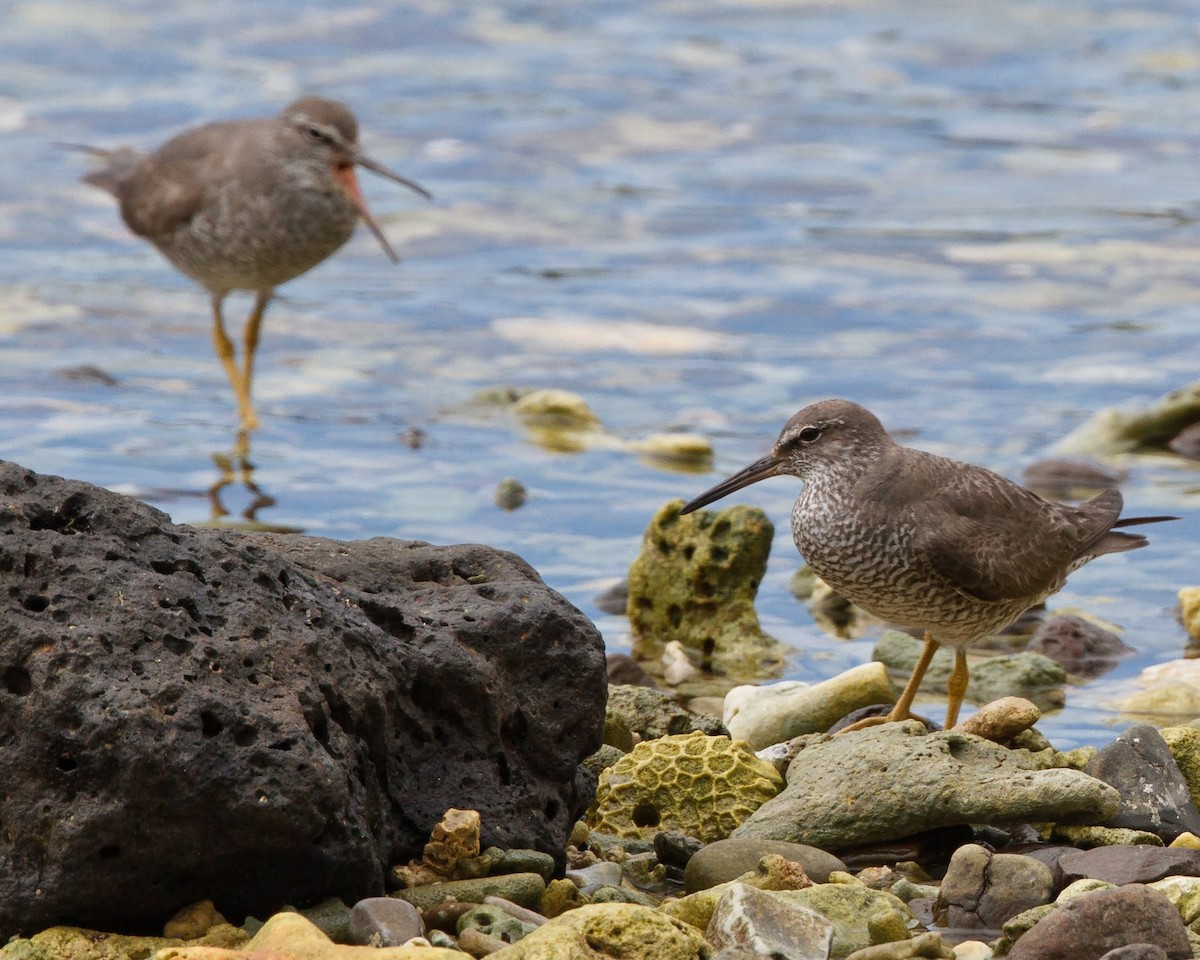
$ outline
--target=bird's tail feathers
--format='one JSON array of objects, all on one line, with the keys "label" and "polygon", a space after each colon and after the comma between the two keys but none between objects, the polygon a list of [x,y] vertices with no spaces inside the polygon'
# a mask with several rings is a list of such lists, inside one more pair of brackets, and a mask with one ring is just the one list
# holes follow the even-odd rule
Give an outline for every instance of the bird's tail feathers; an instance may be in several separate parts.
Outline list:
[{"label": "bird's tail feathers", "polygon": [[63,149],[87,153],[103,161],[103,165],[87,173],[81,178],[84,182],[115,194],[121,181],[139,164],[144,155],[141,151],[128,147],[106,149],[78,143],[60,142],[55,145]]}]

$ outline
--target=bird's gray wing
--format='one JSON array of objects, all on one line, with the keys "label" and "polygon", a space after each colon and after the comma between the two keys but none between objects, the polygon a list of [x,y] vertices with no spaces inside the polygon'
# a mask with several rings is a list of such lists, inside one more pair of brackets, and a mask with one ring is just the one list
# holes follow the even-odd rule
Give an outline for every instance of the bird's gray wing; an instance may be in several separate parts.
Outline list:
[{"label": "bird's gray wing", "polygon": [[975,468],[968,473],[957,472],[945,485],[930,484],[927,495],[909,508],[920,514],[914,539],[915,555],[935,574],[972,598],[988,602],[1037,599],[1058,588],[1066,575],[1094,543],[1103,537],[1120,512],[1120,496],[1114,490],[1079,508],[1049,502],[987,470]]}]

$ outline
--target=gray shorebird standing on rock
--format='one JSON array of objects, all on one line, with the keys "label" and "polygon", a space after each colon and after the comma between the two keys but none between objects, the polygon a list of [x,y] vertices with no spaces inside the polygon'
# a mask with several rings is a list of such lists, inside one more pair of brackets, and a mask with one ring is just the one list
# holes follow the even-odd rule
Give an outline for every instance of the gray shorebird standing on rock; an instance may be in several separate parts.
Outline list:
[{"label": "gray shorebird standing on rock", "polygon": [[[214,345],[235,393],[243,431],[258,426],[251,395],[253,364],[263,314],[277,286],[314,268],[348,241],[361,217],[393,262],[399,259],[368,210],[357,183],[356,165],[404,185],[428,199],[428,191],[360,153],[357,120],[348,107],[336,101],[307,96],[287,106],[277,117],[212,123],[185,130],[148,155],[129,148],[107,150],[70,144],[105,159],[104,166],[83,178],[115,196],[128,229],[152,243],[178,270],[207,288],[212,300]],[[243,364],[239,370],[222,313],[223,300],[233,290],[254,291],[256,298],[243,335]]]},{"label": "gray shorebird standing on rock", "polygon": [[1177,519],[1173,517],[1119,518],[1123,497],[1111,489],[1076,507],[1048,501],[989,470],[896,444],[871,412],[851,402],[834,398],[805,407],[786,423],[771,453],[687,503],[680,512],[689,513],[759,480],[781,475],[797,476],[805,483],[790,515],[794,542],[812,569],[835,590],[882,620],[924,629],[926,646],[892,713],[869,722],[907,719],[921,680],[939,644],[955,647],[955,666],[948,682],[947,728],[954,725],[969,681],[965,650],[1062,587],[1068,574],[1097,556],[1144,547],[1148,539],[1113,528]]}]

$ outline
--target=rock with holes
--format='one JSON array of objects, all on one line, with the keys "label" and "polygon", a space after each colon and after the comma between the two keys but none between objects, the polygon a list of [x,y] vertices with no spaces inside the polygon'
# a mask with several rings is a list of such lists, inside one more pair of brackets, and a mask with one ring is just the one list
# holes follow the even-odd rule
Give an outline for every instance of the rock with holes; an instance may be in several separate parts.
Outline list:
[{"label": "rock with holes", "polygon": [[595,803],[588,815],[588,824],[596,830],[622,837],[639,837],[649,840],[662,830],[676,829],[706,843],[724,839],[766,801],[775,796],[783,786],[782,778],[771,764],[758,758],[745,742],[695,731],[689,734],[668,736],[640,743],[633,750],[601,773]]},{"label": "rock with holes", "polygon": [[178,527],[153,508],[99,488],[0,465],[0,937],[61,922],[115,929],[159,925],[186,903],[210,897],[230,919],[334,894],[350,902],[382,892],[386,867],[419,856],[432,828],[450,806],[479,811],[484,845],[538,849],[560,858],[570,829],[591,798],[593,781],[579,763],[600,745],[607,683],[601,638],[589,622],[514,555],[475,545],[441,547],[384,539],[353,543]]},{"label": "rock with holes", "polygon": [[738,505],[718,511],[701,511],[680,517],[681,501],[673,501],[660,508],[646,528],[640,553],[630,567],[628,579],[628,612],[635,656],[644,660],[658,659],[670,641],[677,641],[700,658],[700,662],[720,673],[760,678],[765,667],[782,661],[784,648],[762,630],[753,603],[765,569],[775,528],[759,508]]}]

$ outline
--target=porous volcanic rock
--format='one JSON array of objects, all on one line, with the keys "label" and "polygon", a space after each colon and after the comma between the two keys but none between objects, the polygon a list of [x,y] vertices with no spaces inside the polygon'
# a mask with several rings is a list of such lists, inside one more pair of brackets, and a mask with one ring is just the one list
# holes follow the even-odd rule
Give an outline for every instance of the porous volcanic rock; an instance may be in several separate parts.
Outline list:
[{"label": "porous volcanic rock", "polygon": [[126,930],[158,926],[183,904],[209,897],[231,918],[334,894],[350,902],[382,892],[387,866],[419,855],[430,830],[449,806],[480,811],[484,845],[537,849],[561,857],[570,828],[591,800],[595,782],[579,763],[600,745],[607,685],[602,640],[586,618],[512,554],[477,545],[442,547],[383,538],[353,543],[176,526],[160,511],[89,484],[45,476],[0,461],[0,936],[63,922]]}]

